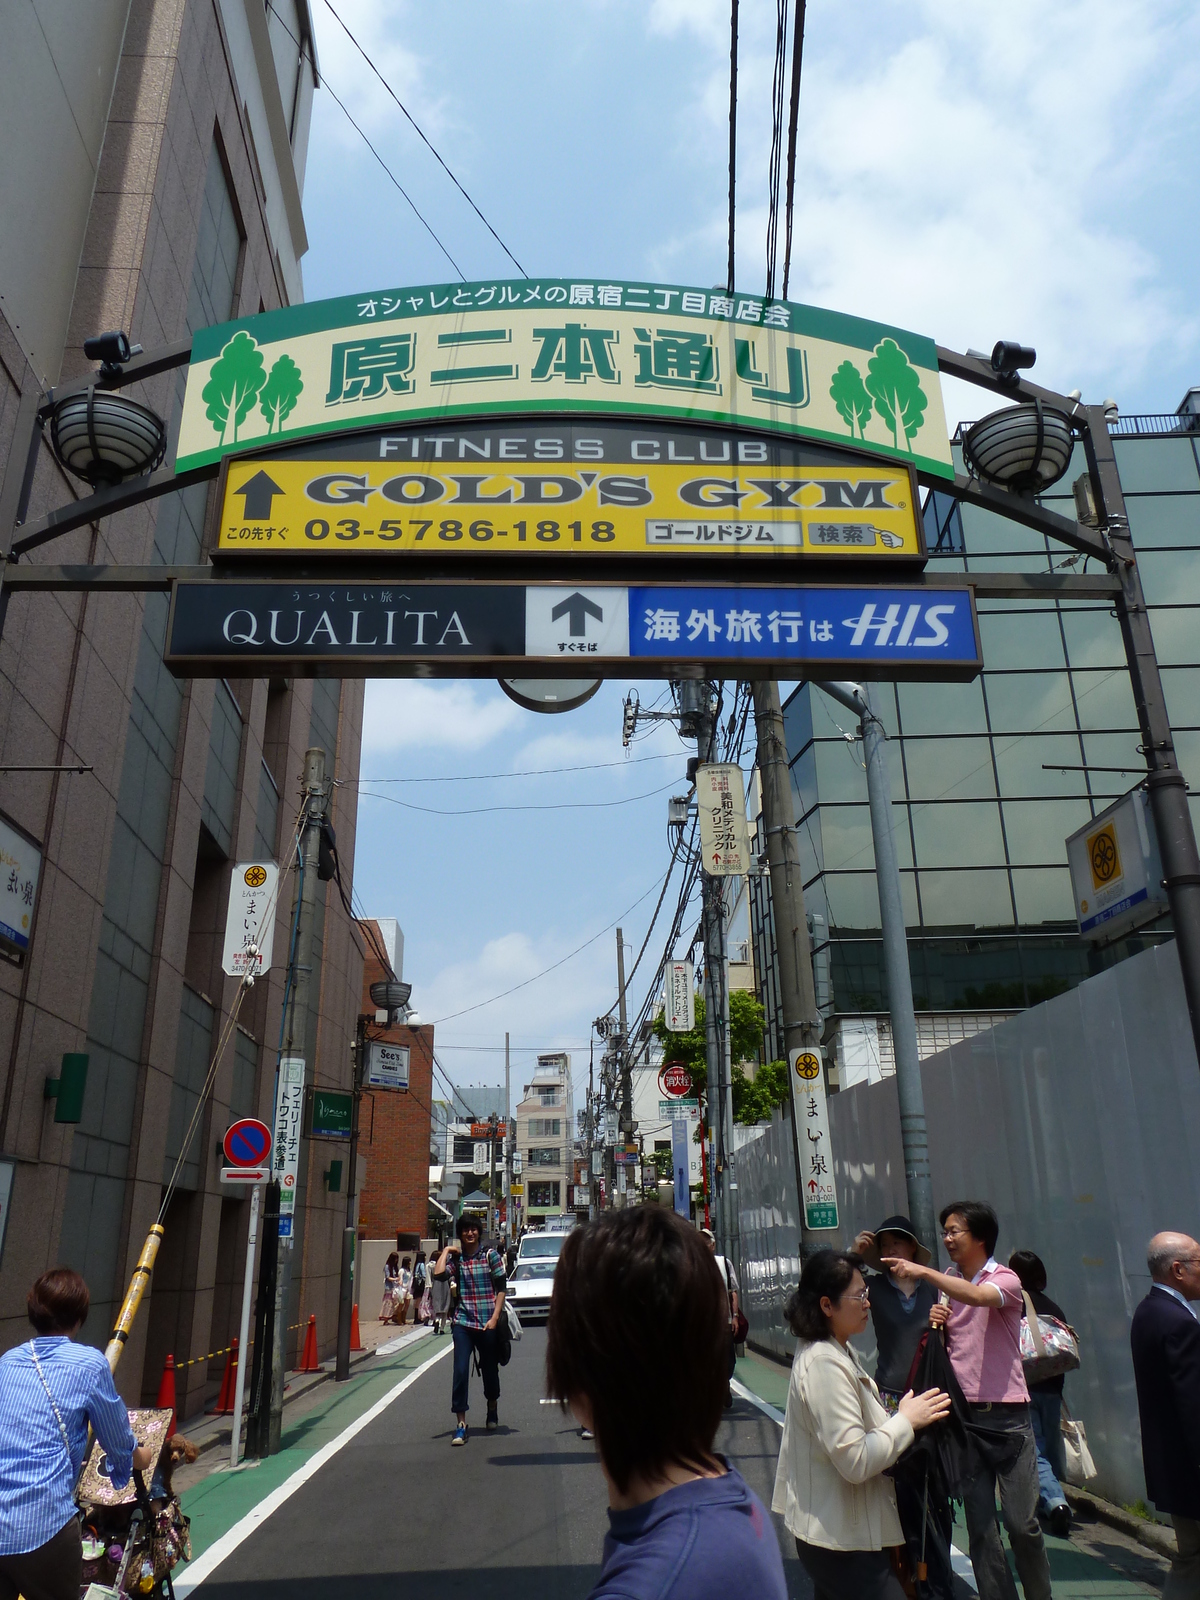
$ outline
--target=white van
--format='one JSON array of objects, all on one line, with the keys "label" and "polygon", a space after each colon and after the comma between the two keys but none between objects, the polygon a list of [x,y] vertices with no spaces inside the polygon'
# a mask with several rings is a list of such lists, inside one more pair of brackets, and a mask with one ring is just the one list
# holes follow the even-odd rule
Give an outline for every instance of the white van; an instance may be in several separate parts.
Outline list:
[{"label": "white van", "polygon": [[567,1236],[567,1231],[526,1233],[520,1243],[516,1262],[508,1280],[508,1292],[522,1320],[543,1318],[548,1315],[556,1265]]}]

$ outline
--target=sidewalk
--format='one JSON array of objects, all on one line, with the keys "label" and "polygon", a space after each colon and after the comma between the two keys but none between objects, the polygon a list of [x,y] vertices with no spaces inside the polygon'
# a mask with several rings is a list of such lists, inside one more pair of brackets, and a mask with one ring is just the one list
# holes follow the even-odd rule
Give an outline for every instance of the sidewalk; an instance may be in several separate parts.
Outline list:
[{"label": "sidewalk", "polygon": [[[1044,1533],[1055,1600],[1070,1600],[1074,1597],[1101,1597],[1105,1600],[1139,1600],[1161,1593],[1169,1563],[1161,1552],[1149,1549],[1126,1529],[1127,1515],[1111,1507],[1118,1526],[1110,1526],[1099,1514],[1110,1509],[1093,1495],[1072,1495],[1076,1521],[1069,1539],[1060,1539]],[[746,1355],[737,1361],[735,1382],[781,1425],[786,1405],[789,1377],[789,1367],[747,1349]],[[957,1569],[969,1584],[966,1532],[960,1507],[956,1507],[954,1542],[964,1559]]]},{"label": "sidewalk", "polygon": [[243,1537],[257,1520],[289,1493],[288,1482],[319,1463],[316,1459],[339,1447],[347,1430],[393,1396],[400,1383],[449,1349],[450,1338],[410,1327],[386,1329],[393,1337],[358,1355],[350,1378],[340,1385],[329,1381],[333,1370],[302,1377],[295,1373],[285,1401],[281,1452],[262,1461],[246,1463],[236,1471],[229,1470],[230,1418],[216,1419],[182,1430],[197,1442],[207,1427],[205,1454],[190,1468],[181,1468],[175,1477],[185,1513],[191,1518],[192,1561],[177,1568],[173,1576],[176,1593],[182,1598],[212,1564],[201,1560],[221,1542],[235,1540],[244,1521]]}]

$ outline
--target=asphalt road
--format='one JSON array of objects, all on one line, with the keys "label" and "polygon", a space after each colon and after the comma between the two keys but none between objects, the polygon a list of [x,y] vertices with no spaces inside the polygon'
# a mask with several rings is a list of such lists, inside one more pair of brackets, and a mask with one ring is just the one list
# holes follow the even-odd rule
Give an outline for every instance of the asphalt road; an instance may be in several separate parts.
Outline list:
[{"label": "asphalt road", "polygon": [[[545,1329],[528,1327],[501,1379],[500,1430],[490,1436],[483,1431],[484,1403],[479,1379],[473,1375],[471,1419],[479,1425],[465,1448],[451,1448],[450,1356],[439,1361],[252,1533],[201,1587],[198,1600],[322,1600],[350,1585],[356,1600],[581,1600],[597,1580],[608,1500],[593,1448],[555,1405],[543,1404]],[[720,1431],[716,1445],[736,1466],[768,1507],[780,1438],[776,1424],[746,1401],[737,1400]],[[812,1591],[779,1518],[775,1518],[791,1600],[811,1600]]]}]

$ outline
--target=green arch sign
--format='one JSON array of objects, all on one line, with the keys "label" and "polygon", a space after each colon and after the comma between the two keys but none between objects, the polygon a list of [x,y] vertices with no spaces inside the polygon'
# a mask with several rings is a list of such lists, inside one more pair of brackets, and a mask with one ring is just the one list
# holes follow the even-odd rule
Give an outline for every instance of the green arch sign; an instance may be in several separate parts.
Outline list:
[{"label": "green arch sign", "polygon": [[176,466],[181,472],[234,455],[330,434],[443,419],[546,414],[661,418],[744,428],[847,447],[945,477],[953,477],[934,341],[884,324],[788,302],[675,285],[592,280],[528,279],[401,288],[304,304],[202,329],[193,340]]}]

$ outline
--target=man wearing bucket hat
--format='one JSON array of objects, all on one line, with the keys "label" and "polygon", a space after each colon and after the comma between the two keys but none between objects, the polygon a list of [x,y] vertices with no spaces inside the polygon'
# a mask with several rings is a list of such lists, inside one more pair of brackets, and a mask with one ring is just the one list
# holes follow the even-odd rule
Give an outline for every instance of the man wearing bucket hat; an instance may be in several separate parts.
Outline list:
[{"label": "man wearing bucket hat", "polygon": [[886,1405],[892,1410],[909,1387],[908,1380],[922,1334],[929,1328],[929,1311],[938,1299],[937,1291],[926,1282],[907,1283],[901,1288],[883,1262],[883,1258],[897,1258],[929,1265],[932,1253],[921,1244],[908,1217],[897,1215],[886,1218],[873,1233],[865,1230],[856,1237],[852,1248],[873,1271],[868,1280],[871,1313],[878,1349],[875,1380]]},{"label": "man wearing bucket hat", "polygon": [[[852,1248],[872,1270],[866,1279],[877,1346],[876,1383],[886,1409],[894,1415],[902,1397],[910,1388],[909,1378],[923,1334],[929,1330],[929,1313],[939,1296],[930,1284],[923,1282],[899,1284],[883,1258],[901,1259],[929,1265],[932,1253],[920,1242],[909,1219],[901,1214],[886,1218],[873,1232],[865,1230],[855,1238]],[[907,1478],[895,1477],[898,1512],[914,1572],[918,1562],[928,1570],[922,1587],[931,1600],[951,1600],[954,1590],[949,1554],[951,1523],[949,1507],[943,1503],[925,1505]]]}]

